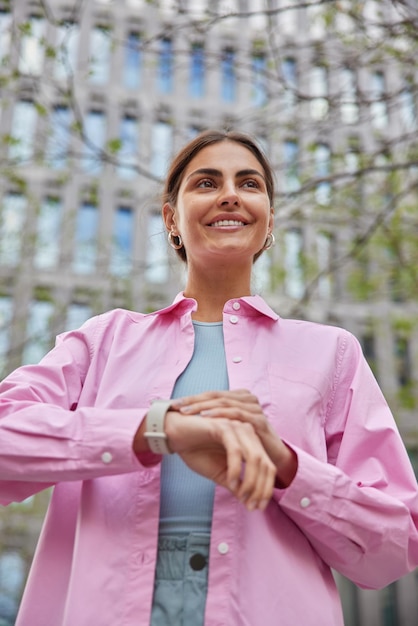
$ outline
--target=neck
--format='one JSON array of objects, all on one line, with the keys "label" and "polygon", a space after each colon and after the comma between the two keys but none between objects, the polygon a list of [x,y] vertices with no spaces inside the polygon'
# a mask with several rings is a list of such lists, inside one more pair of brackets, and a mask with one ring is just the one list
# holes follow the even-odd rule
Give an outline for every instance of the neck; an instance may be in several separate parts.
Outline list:
[{"label": "neck", "polygon": [[229,267],[221,268],[217,267],[215,271],[208,269],[204,271],[196,271],[193,267],[189,267],[187,283],[184,293],[186,297],[194,298],[198,304],[198,309],[192,316],[194,320],[209,322],[222,321],[223,309],[226,302],[231,299],[251,295],[251,288],[250,284],[251,272],[246,272],[241,268],[240,272],[232,272]]}]

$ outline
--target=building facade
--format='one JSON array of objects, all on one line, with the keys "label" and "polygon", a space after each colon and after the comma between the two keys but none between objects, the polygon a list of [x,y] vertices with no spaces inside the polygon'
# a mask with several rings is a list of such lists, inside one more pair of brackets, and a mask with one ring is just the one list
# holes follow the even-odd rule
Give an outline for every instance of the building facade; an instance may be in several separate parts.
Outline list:
[{"label": "building facade", "polygon": [[[146,311],[166,305],[181,288],[184,272],[167,244],[160,216],[161,185],[169,159],[186,141],[205,128],[239,129],[254,134],[268,155],[277,173],[277,246],[256,263],[254,285],[279,313],[344,326],[356,335],[394,411],[412,460],[418,468],[418,434],[416,418],[418,367],[418,334],[417,269],[418,208],[416,139],[418,71],[416,65],[399,62],[411,43],[397,25],[416,18],[415,2],[405,14],[388,1],[304,3],[293,0],[235,0],[212,2],[204,0],[52,0],[45,2],[20,0],[0,3],[0,206],[0,366],[4,375],[21,364],[36,363],[52,345],[56,333],[76,327],[93,314],[118,306]],[[0,511],[0,626],[12,624],[47,500],[48,493]],[[380,592],[364,592],[339,577],[347,626],[409,626],[418,622],[418,578],[413,574]],[[383,50],[389,32],[396,54]]]}]

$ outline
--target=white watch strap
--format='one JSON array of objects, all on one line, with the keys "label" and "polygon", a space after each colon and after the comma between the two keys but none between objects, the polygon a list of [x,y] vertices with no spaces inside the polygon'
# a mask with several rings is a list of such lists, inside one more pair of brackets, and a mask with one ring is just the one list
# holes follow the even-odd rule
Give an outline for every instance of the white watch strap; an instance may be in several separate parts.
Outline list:
[{"label": "white watch strap", "polygon": [[146,431],[143,436],[148,440],[149,446],[152,452],[159,455],[170,454],[171,452],[167,444],[167,437],[164,430],[164,426],[166,414],[169,409],[171,402],[170,400],[159,400],[154,400],[147,414],[146,421]]}]

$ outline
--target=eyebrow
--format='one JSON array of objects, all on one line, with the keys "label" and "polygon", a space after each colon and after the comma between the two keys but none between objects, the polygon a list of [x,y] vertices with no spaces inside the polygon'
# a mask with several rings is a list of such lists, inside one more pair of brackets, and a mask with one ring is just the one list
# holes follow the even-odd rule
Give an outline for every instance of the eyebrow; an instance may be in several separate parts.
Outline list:
[{"label": "eyebrow", "polygon": [[[188,181],[191,178],[196,175],[204,175],[216,177],[222,177],[222,171],[212,168],[201,168],[192,172],[187,178]],[[236,177],[239,178],[245,176],[253,176],[255,175],[260,177],[265,181],[265,176],[259,171],[255,169],[245,169],[241,170],[236,173]]]}]

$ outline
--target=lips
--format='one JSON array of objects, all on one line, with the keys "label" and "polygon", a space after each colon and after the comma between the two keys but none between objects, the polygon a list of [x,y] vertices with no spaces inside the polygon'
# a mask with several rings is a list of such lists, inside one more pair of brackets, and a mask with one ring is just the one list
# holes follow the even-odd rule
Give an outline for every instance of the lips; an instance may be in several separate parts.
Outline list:
[{"label": "lips", "polygon": [[238,227],[247,225],[245,223],[239,220],[231,220],[223,219],[225,220],[220,220],[213,222],[208,225],[211,227],[229,227],[234,226]]}]

